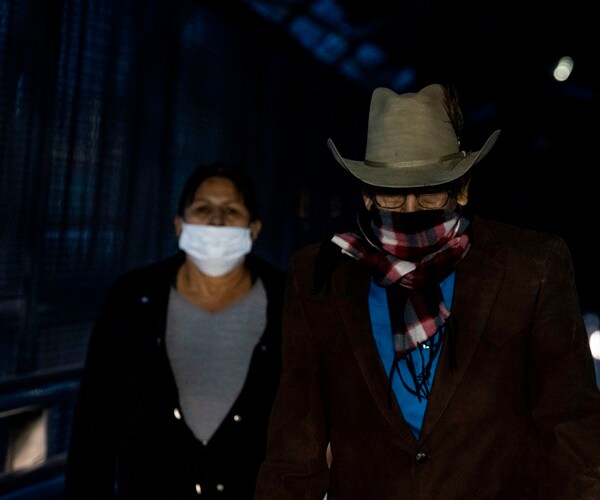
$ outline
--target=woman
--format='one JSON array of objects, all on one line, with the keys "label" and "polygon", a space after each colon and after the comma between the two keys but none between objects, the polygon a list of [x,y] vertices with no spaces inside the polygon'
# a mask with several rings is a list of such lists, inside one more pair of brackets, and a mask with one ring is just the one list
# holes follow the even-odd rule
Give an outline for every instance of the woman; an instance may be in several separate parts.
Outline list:
[{"label": "woman", "polygon": [[280,323],[284,273],[249,253],[262,228],[250,179],[243,171],[220,164],[198,167],[189,177],[182,191],[174,224],[181,252],[163,261],[125,274],[111,289],[92,334],[72,430],[66,477],[66,499],[150,499],[173,500],[189,498],[251,499],[257,471],[264,454],[267,421],[280,373]]}]

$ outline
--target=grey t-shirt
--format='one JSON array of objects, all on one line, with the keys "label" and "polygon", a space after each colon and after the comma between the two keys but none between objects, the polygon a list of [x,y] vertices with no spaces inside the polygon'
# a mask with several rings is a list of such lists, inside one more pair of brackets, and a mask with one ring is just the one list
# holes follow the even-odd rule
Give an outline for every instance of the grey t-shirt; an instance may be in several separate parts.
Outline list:
[{"label": "grey t-shirt", "polygon": [[204,443],[210,439],[235,402],[245,381],[253,350],[265,329],[267,318],[266,314],[267,300],[266,293],[261,280],[257,279],[250,291],[238,301],[221,311],[214,313],[203,311],[189,302],[174,289],[171,290],[168,307],[166,337],[166,349],[178,389],[182,416],[196,437]]}]

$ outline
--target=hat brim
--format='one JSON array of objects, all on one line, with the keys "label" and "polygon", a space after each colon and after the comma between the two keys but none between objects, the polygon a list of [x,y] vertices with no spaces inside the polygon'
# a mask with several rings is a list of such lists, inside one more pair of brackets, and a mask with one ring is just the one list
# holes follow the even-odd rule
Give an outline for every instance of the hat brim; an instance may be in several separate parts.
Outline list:
[{"label": "hat brim", "polygon": [[443,162],[439,161],[428,164],[379,166],[368,165],[363,161],[350,160],[342,157],[331,139],[328,139],[327,144],[337,162],[363,183],[378,187],[401,188],[413,188],[438,185],[453,181],[466,173],[469,169],[486,156],[495,144],[501,131],[496,129],[490,136],[479,151],[468,153],[460,160]]}]

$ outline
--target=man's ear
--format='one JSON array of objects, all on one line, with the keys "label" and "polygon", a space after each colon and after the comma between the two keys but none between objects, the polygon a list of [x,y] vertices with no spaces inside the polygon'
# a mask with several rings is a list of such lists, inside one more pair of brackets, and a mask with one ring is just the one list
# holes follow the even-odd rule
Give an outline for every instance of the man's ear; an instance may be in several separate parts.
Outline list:
[{"label": "man's ear", "polygon": [[259,235],[262,228],[262,224],[261,220],[257,219],[250,223],[251,235],[252,240],[254,243],[257,239]]},{"label": "man's ear", "polygon": [[461,182],[461,186],[460,190],[457,195],[457,203],[462,206],[466,206],[468,202],[468,193],[470,181],[470,177],[466,178],[463,178]]},{"label": "man's ear", "polygon": [[181,216],[180,215],[176,215],[173,220],[174,224],[175,233],[178,239],[181,235],[182,231],[182,224],[183,220]]}]

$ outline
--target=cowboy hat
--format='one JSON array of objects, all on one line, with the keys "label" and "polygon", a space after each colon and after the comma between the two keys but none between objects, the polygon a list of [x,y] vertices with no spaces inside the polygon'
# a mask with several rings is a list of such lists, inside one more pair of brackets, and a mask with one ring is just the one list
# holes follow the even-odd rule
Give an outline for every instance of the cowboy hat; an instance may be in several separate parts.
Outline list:
[{"label": "cowboy hat", "polygon": [[364,183],[375,186],[397,188],[410,188],[437,185],[455,180],[466,172],[489,152],[497,140],[500,130],[494,131],[479,151],[467,152],[460,150],[460,142],[447,108],[447,91],[441,84],[432,84],[415,93],[398,94],[390,89],[379,87],[373,91],[370,106],[365,161],[350,160],[342,157],[330,138],[327,143],[337,162]]}]

